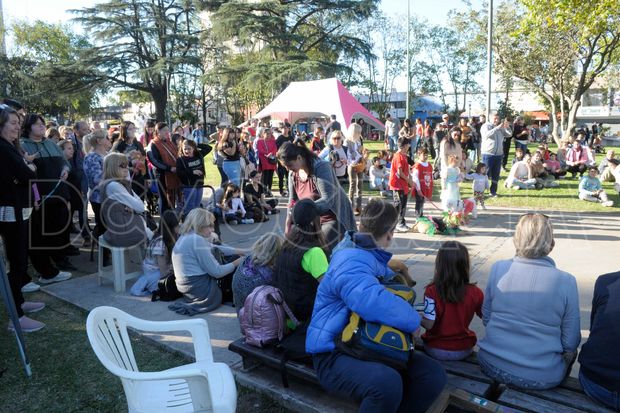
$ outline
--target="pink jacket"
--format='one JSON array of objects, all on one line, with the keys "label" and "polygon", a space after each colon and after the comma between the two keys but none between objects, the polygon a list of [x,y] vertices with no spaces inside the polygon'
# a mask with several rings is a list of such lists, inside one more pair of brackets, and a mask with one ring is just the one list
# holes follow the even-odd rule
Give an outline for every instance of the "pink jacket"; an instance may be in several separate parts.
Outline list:
[{"label": "pink jacket", "polygon": [[568,164],[572,163],[583,164],[589,164],[591,159],[590,160],[589,152],[588,148],[582,146],[580,151],[578,153],[574,148],[570,148],[567,153],[566,158],[566,163]]}]

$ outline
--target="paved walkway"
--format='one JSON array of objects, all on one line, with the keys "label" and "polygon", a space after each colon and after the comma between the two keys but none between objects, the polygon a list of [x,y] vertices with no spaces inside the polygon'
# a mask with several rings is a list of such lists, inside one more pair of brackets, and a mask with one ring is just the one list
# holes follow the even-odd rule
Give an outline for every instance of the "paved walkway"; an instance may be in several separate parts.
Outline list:
[{"label": "paved walkway", "polygon": [[[599,275],[619,270],[618,249],[620,238],[620,214],[581,214],[573,212],[567,213],[551,211],[547,213],[553,220],[556,244],[550,256],[556,261],[558,267],[574,275],[577,279],[580,296],[582,340],[588,337],[589,323],[594,282]],[[516,222],[521,214],[529,211],[498,209],[490,209],[481,213],[464,232],[455,237],[469,248],[473,266],[472,277],[484,291],[491,266],[495,261],[512,257],[514,253],[512,237]],[[137,317],[153,320],[171,320],[185,318],[169,310],[165,302],[150,302],[150,298],[133,297],[127,293],[116,294],[110,281],[98,287],[95,274],[74,277],[68,281],[44,287],[44,291],[87,310],[103,305],[115,306]],[[394,244],[391,249],[396,257],[406,262],[414,279],[418,282],[416,289],[419,297],[423,295],[423,288],[432,278],[435,255],[440,243],[449,238],[410,233],[396,234]],[[241,336],[235,310],[228,306],[222,306],[214,312],[200,316],[208,321],[215,359],[233,365],[241,359],[227,350],[228,344]],[[223,229],[222,239],[229,245],[248,249],[258,237],[267,231],[283,232],[284,213],[272,217],[270,222],[260,224],[232,226]],[[154,335],[149,336],[165,345],[188,354],[193,354],[188,340],[184,335]],[[93,274],[96,270],[96,263],[89,263],[85,253],[73,260],[80,268],[88,268]],[[475,319],[472,326],[480,338],[485,334],[480,319]],[[437,213],[432,208],[426,214]],[[578,370],[575,366],[573,374]]]}]

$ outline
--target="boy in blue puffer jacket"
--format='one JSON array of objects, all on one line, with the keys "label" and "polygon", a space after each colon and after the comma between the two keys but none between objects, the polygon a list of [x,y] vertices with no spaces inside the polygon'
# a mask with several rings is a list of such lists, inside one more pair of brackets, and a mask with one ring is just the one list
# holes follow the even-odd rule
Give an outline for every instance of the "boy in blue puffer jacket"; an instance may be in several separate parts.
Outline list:
[{"label": "boy in blue puffer jacket", "polygon": [[387,266],[392,254],[384,250],[391,244],[398,214],[394,205],[375,199],[370,201],[361,214],[360,232],[352,235],[354,247],[336,250],[318,289],[311,321],[307,331],[306,351],[313,355],[313,362],[320,383],[327,391],[347,396],[361,401],[360,412],[424,412],[441,392],[446,382],[445,372],[437,362],[420,353],[413,353],[407,371],[400,372],[382,363],[366,361],[349,356],[336,349],[335,342],[342,332],[352,311],[358,313],[363,320],[389,325],[407,333],[414,333],[420,326],[421,318],[411,305],[386,290],[379,280],[392,277],[392,272]]}]

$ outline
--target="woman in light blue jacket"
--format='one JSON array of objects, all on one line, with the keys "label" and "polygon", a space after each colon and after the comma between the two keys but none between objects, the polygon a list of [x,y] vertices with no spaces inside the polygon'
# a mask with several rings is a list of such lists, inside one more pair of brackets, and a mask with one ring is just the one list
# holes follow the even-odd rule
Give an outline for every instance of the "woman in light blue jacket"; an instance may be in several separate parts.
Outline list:
[{"label": "woman in light blue jacket", "polygon": [[580,339],[580,317],[577,286],[575,277],[556,268],[555,263],[548,255],[554,247],[553,231],[549,218],[536,212],[522,215],[517,225],[513,239],[516,250],[516,258],[500,261],[493,265],[486,290],[482,311],[486,334],[479,344],[478,360],[483,372],[499,382],[526,389],[546,389],[554,387],[561,383],[575,358]]}]

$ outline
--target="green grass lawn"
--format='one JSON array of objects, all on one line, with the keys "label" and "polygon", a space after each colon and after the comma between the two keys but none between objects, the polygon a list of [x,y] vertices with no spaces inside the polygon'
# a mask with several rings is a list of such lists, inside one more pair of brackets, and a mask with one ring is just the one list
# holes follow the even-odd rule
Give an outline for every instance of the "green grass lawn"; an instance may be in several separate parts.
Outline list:
[{"label": "green grass lawn", "polygon": [[[38,332],[25,335],[27,353],[29,357],[33,374],[30,379],[26,376],[20,360],[14,335],[6,331],[7,315],[4,304],[0,305],[0,412],[57,412],[61,413],[78,412],[119,412],[128,411],[121,381],[102,366],[90,346],[85,329],[86,313],[80,309],[41,292],[28,294],[27,299],[47,302],[46,308],[32,317],[47,324],[45,328]],[[158,371],[188,363],[188,359],[132,334],[132,345],[138,366],[143,371]],[[282,413],[288,411],[265,397],[238,387],[238,412],[263,411]]]},{"label": "green grass lawn", "polygon": [[[579,181],[579,177],[573,179],[569,177],[558,181],[560,187],[554,188],[547,188],[540,190],[515,190],[504,188],[504,181],[509,173],[502,171],[499,186],[497,198],[487,198],[486,204],[491,207],[524,208],[536,210],[555,210],[585,212],[618,212],[620,208],[620,197],[613,187],[613,183],[603,183],[603,187],[610,199],[614,201],[614,206],[610,208],[603,207],[599,204],[579,200],[577,196]],[[216,187],[220,182],[220,177],[216,167],[212,162],[212,154],[205,157],[206,183]],[[383,142],[366,141],[365,146],[371,151],[371,158],[380,150],[384,148]],[[461,184],[461,193],[463,199],[473,196],[472,183],[466,181]],[[433,199],[439,206],[440,182],[435,182]],[[378,191],[370,189],[367,181],[364,186],[364,195],[376,195]],[[514,155],[514,144],[509,159],[509,166]],[[533,152],[536,148],[537,144],[531,144],[529,149]],[[555,145],[550,145],[550,151],[555,152],[557,148]],[[597,162],[603,158],[604,154],[597,154]],[[274,176],[274,185],[278,177]]]}]

